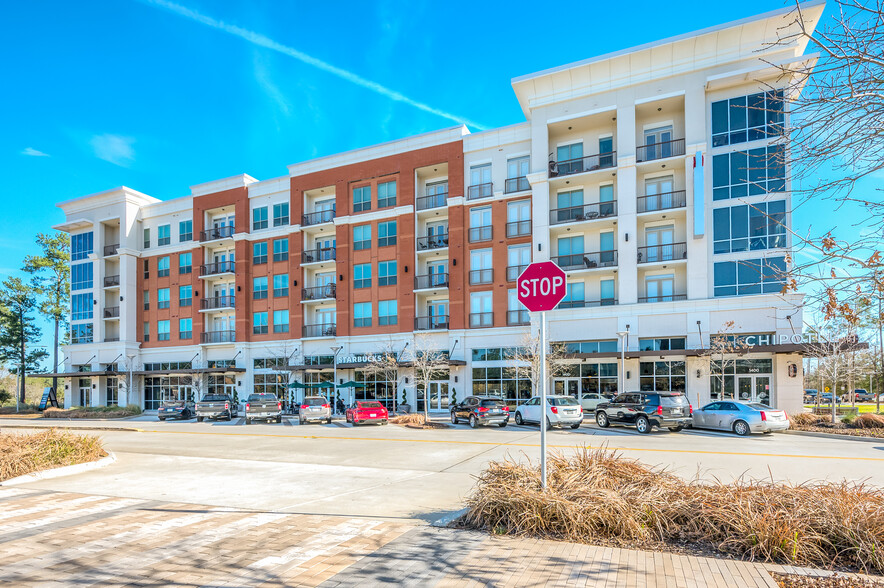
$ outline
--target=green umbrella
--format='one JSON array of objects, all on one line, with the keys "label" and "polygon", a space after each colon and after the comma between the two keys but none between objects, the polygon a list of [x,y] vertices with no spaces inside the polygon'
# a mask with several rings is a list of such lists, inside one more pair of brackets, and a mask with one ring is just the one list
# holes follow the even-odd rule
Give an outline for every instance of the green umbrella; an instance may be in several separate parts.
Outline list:
[{"label": "green umbrella", "polygon": [[350,380],[352,381],[349,381],[339,385],[339,387],[353,387],[351,388],[360,387],[365,387],[364,383],[357,382]]},{"label": "green umbrella", "polygon": [[311,386],[298,382],[293,382],[288,385],[288,388],[304,389],[309,387]]},{"label": "green umbrella", "polygon": [[333,388],[334,384],[331,382],[319,382],[321,383],[316,383],[309,386],[312,388]]}]

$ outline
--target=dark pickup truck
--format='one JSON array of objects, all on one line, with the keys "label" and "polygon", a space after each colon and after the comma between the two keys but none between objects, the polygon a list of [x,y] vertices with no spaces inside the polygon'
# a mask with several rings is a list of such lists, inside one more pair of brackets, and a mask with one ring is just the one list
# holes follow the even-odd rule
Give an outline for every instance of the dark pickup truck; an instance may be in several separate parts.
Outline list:
[{"label": "dark pickup truck", "polygon": [[208,394],[200,401],[196,403],[195,409],[197,421],[201,422],[205,419],[217,419],[222,418],[229,421],[234,417],[238,416],[238,412],[237,405],[229,395],[225,394]]},{"label": "dark pickup truck", "polygon": [[245,424],[248,425],[254,420],[264,420],[268,422],[274,420],[278,423],[282,423],[282,404],[275,394],[269,393],[253,393],[248,398],[245,407]]}]

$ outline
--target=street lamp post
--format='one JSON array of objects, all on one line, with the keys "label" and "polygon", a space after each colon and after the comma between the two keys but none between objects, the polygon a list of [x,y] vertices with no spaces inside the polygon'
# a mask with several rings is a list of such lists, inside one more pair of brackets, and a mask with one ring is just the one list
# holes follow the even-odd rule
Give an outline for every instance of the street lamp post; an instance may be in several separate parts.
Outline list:
[{"label": "street lamp post", "polygon": [[625,351],[628,331],[618,331],[617,334],[620,340],[621,354],[621,359],[618,382],[618,394],[623,394],[625,391]]},{"label": "street lamp post", "polygon": [[[337,394],[337,374],[336,370],[337,366],[337,358],[338,354],[343,348],[343,346],[332,346],[331,349],[334,353],[333,358],[333,396],[336,400]],[[336,413],[336,403],[332,400],[334,408]]]}]

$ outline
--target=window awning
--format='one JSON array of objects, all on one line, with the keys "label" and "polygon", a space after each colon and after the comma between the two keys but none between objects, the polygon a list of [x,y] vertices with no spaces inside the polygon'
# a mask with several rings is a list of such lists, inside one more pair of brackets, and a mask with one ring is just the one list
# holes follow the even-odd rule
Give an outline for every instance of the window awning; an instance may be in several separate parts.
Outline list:
[{"label": "window awning", "polygon": [[139,375],[148,376],[155,375],[159,376],[174,375],[212,374],[223,374],[244,373],[248,370],[244,368],[232,367],[220,367],[218,368],[190,368],[162,370],[153,370],[149,371],[145,370],[133,371],[133,375]]},{"label": "window awning", "polygon": [[28,374],[28,377],[55,378],[81,378],[107,376],[124,376],[129,372],[115,371],[90,371],[88,372],[58,372],[50,373]]}]

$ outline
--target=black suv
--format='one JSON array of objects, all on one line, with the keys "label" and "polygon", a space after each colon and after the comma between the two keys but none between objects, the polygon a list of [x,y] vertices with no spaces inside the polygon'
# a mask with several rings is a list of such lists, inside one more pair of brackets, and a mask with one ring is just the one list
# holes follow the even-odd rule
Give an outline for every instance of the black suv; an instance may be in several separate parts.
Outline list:
[{"label": "black suv", "polygon": [[603,428],[612,425],[634,425],[639,433],[646,434],[654,427],[666,427],[676,433],[692,423],[692,408],[685,395],[680,393],[631,392],[619,395],[609,402],[599,404],[596,410],[596,423]]},{"label": "black suv", "polygon": [[495,424],[499,427],[506,427],[510,416],[509,409],[499,397],[477,396],[469,396],[459,403],[451,406],[451,422],[456,425],[461,418],[467,420],[472,428],[482,425]]}]

